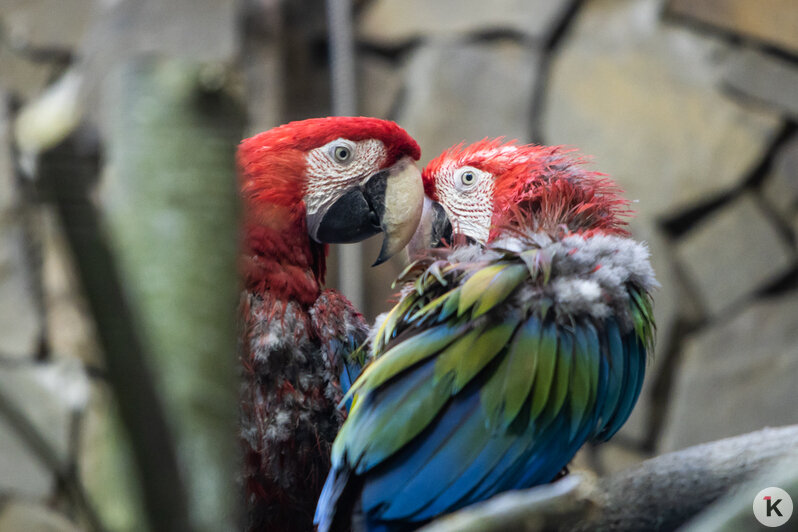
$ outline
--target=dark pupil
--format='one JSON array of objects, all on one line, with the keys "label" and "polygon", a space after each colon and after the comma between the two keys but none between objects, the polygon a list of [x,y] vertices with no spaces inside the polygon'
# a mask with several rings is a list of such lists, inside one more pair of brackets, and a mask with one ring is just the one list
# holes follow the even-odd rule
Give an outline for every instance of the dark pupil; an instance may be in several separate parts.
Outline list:
[{"label": "dark pupil", "polygon": [[348,149],[343,147],[340,147],[336,149],[336,158],[343,161],[348,159],[350,154]]},{"label": "dark pupil", "polygon": [[468,183],[472,182],[474,177],[473,175],[474,174],[469,172],[464,175],[464,180],[467,184]]}]

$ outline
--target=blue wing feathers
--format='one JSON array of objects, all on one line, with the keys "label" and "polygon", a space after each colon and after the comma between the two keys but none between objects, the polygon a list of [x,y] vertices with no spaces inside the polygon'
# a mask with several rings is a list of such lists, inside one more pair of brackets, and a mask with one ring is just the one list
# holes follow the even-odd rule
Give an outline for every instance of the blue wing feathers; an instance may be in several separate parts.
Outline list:
[{"label": "blue wing feathers", "polygon": [[515,439],[505,452],[501,455],[491,470],[487,471],[481,482],[468,493],[466,497],[460,500],[454,507],[461,507],[483,499],[491,494],[510,489],[513,483],[510,479],[529,452],[529,442],[536,438],[537,430],[534,423],[528,423],[526,429],[520,434]]},{"label": "blue wing feathers", "polygon": [[318,532],[328,532],[336,519],[336,512],[342,512],[346,510],[339,507],[339,503],[346,488],[349,477],[349,473],[347,469],[337,470],[334,467],[330,472],[326,480],[319,498],[314,517],[314,523],[319,524]]},{"label": "blue wing feathers", "polygon": [[[358,401],[347,423],[351,423],[340,452],[334,453],[332,470],[320,498],[316,516],[320,532],[329,530],[341,498],[345,498],[353,482],[357,483],[358,503],[369,531],[410,530],[431,518],[463,507],[503,491],[526,488],[551,481],[587,440],[602,441],[610,438],[626,421],[639,395],[645,371],[647,345],[636,327],[624,332],[614,317],[595,322],[576,317],[563,326],[552,313],[543,317],[533,309],[507,343],[511,347],[525,329],[528,333],[522,345],[534,352],[534,362],[517,358],[520,352],[502,348],[481,368],[472,359],[443,374],[435,368],[444,349],[452,344],[429,346],[426,356],[407,359],[413,363],[388,365],[373,387],[353,390]],[[390,334],[393,339],[386,350],[415,338],[424,339],[437,329],[447,329],[453,341],[465,332],[463,320],[455,320],[459,290],[448,288],[455,296],[435,306],[429,314],[420,299],[408,307],[413,319],[400,316]],[[341,376],[341,387],[347,391],[361,372],[360,364],[346,359]],[[472,376],[463,382],[462,390],[452,380],[470,372]],[[512,388],[513,396],[482,395],[503,392]],[[527,377],[516,378],[513,369],[531,374]]]},{"label": "blue wing feathers", "polygon": [[449,508],[456,508],[465,506],[477,500],[469,496],[488,481],[488,476],[494,471],[507,471],[500,467],[501,459],[518,443],[518,435],[505,434],[494,434],[488,440],[479,454],[461,474],[457,481],[453,483],[442,493],[438,497],[428,509],[440,509],[443,513]]},{"label": "blue wing feathers", "polygon": [[423,467],[440,452],[447,441],[457,433],[458,426],[464,421],[466,416],[471,412],[466,404],[459,402],[458,404],[448,407],[445,414],[441,416],[437,423],[395,455],[374,470],[364,488],[362,500],[364,509],[378,508],[394,499],[403,488],[409,479],[415,478]]},{"label": "blue wing feathers", "polygon": [[[348,458],[357,464],[356,473],[361,474],[381,463],[396,450],[390,441],[396,429],[408,430],[408,418],[415,416],[427,418],[425,423],[419,422],[419,433],[436,414],[446,396],[439,388],[431,387],[429,383],[434,373],[434,361],[423,364],[409,371],[407,377],[401,381],[393,381],[372,396],[363,399],[376,406],[368,409],[365,403],[363,407],[367,411],[362,420],[358,419],[357,430],[349,447],[356,452]],[[377,445],[378,438],[381,445]]]},{"label": "blue wing feathers", "polygon": [[603,441],[619,404],[624,387],[625,363],[625,352],[624,345],[618,325],[614,319],[607,319],[604,325],[603,337],[605,348],[605,353],[603,358],[606,362],[607,371],[606,373],[605,398],[600,417],[602,426],[599,431],[599,439]]},{"label": "blue wing feathers", "polygon": [[[461,480],[463,472],[479,453],[480,445],[474,438],[480,438],[480,432],[484,433],[478,414],[480,406],[477,394],[468,394],[468,397],[455,399],[449,407],[452,418],[458,419],[459,423],[450,423],[447,419],[449,412],[444,413],[440,422],[445,428],[443,432],[449,432],[441,446],[425,460],[423,466],[411,477],[406,477],[400,490],[381,514],[383,519],[395,519],[408,518],[415,521],[427,519],[441,512],[433,507],[431,502],[454,483]],[[438,426],[429,437],[435,439]],[[450,432],[446,430],[450,425],[454,429]]]},{"label": "blue wing feathers", "polygon": [[644,368],[640,365],[645,363],[645,347],[634,332],[625,334],[623,339],[624,367],[623,383],[617,407],[609,420],[601,439],[605,441],[610,438],[618,431],[628,418],[639,394],[644,374]]}]

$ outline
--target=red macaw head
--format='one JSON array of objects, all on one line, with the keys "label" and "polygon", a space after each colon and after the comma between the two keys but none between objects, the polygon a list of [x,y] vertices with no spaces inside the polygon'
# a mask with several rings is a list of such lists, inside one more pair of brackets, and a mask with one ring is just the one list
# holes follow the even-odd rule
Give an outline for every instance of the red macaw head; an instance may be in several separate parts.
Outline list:
[{"label": "red macaw head", "polygon": [[624,216],[629,213],[627,201],[620,196],[621,191],[612,181],[601,174],[586,170],[582,162],[559,146],[518,145],[514,142],[486,139],[468,146],[456,145],[430,162],[422,172],[426,197],[422,220],[411,245],[413,249],[439,245],[442,240],[450,240],[452,234],[459,234],[477,242],[486,243],[502,235],[511,227],[520,226],[550,233],[600,231],[616,234],[626,234]]},{"label": "red macaw head", "polygon": [[420,147],[403,129],[393,122],[367,117],[329,117],[292,122],[241,141],[237,155],[242,191],[249,216],[268,218],[287,209],[291,216],[304,217],[310,238],[319,243],[346,243],[360,241],[382,231],[385,235],[378,263],[382,262],[404,247],[411,238],[421,216],[423,201],[423,189],[420,173],[415,164],[420,156]]}]

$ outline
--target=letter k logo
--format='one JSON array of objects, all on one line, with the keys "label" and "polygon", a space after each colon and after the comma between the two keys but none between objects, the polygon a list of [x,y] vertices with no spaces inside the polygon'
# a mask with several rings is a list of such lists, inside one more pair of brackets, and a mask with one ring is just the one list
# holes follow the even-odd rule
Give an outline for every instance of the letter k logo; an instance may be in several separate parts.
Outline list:
[{"label": "letter k logo", "polygon": [[783,517],[782,513],[778,508],[779,503],[781,503],[783,499],[777,499],[774,503],[771,496],[765,496],[764,499],[767,505],[766,510],[766,514],[769,518],[774,511],[779,517]]},{"label": "letter k logo", "polygon": [[758,522],[767,527],[778,527],[784,525],[791,518],[793,511],[793,501],[789,494],[784,490],[773,486],[762,490],[757,493],[753,501],[753,512],[754,516]]}]

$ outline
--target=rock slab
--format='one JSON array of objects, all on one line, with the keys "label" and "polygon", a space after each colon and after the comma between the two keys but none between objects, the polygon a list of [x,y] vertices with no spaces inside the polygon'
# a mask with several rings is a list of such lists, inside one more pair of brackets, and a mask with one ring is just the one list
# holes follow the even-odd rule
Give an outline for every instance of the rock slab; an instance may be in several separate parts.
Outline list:
[{"label": "rock slab", "polygon": [[727,87],[731,90],[769,105],[779,111],[784,111],[794,119],[798,118],[798,67],[794,64],[783,59],[751,49],[746,49],[730,57],[726,65],[724,75],[724,81]]},{"label": "rock slab", "polygon": [[76,47],[81,41],[90,23],[92,9],[96,6],[93,0],[1,0],[0,5],[0,23],[8,33],[9,39],[21,48],[53,50],[70,50]]},{"label": "rock slab", "polygon": [[530,111],[534,84],[537,74],[539,54],[508,39],[488,44],[438,43],[420,47],[410,57],[405,71],[406,86],[405,103],[397,120],[424,148],[422,162],[428,161],[450,146],[462,142],[474,142],[484,138],[501,136],[527,143],[530,139]]},{"label": "rock slab", "polygon": [[770,170],[762,189],[763,196],[773,210],[788,224],[794,220],[798,220],[798,135],[792,137],[776,154]]},{"label": "rock slab", "polygon": [[781,237],[752,196],[746,194],[711,215],[682,238],[677,247],[677,254],[698,292],[703,302],[712,315],[716,315],[788,272],[793,265],[794,257],[788,245]]},{"label": "rock slab", "polygon": [[735,187],[758,162],[779,129],[780,120],[777,115],[753,108],[743,107],[719,88],[718,71],[721,59],[729,50],[720,41],[704,37],[683,28],[661,24],[659,2],[655,0],[599,0],[585,4],[562,48],[553,60],[547,93],[543,123],[544,143],[576,146],[585,154],[595,157],[597,168],[617,180],[625,190],[628,198],[640,201],[633,206],[645,217],[667,216]]},{"label": "rock slab", "polygon": [[359,36],[364,40],[384,46],[399,46],[415,39],[429,37],[433,38],[459,36],[471,33],[486,33],[504,31],[512,31],[536,40],[545,39],[565,14],[571,2],[567,0],[499,0],[488,2],[477,0],[437,0],[433,2],[422,0],[377,0],[366,7],[359,21]]},{"label": "rock slab", "polygon": [[[49,364],[26,364],[0,367],[0,386],[4,400],[27,419],[52,449],[60,460],[66,461],[70,454],[70,435],[73,415],[83,409],[88,399],[88,380],[78,361],[72,360]],[[30,498],[44,498],[50,495],[54,485],[53,475],[4,417],[0,420],[0,494],[10,494]]]},{"label": "rock slab", "polygon": [[80,532],[79,528],[63,516],[44,506],[25,501],[19,501],[15,500],[6,505],[0,513],[0,532]]},{"label": "rock slab", "polygon": [[770,426],[788,425],[798,422],[798,414],[793,406],[798,402],[798,388],[794,387],[798,376],[798,294],[794,291],[776,299],[760,301],[746,309],[729,321],[710,328],[689,339],[672,395],[673,401],[668,419],[664,428],[659,451],[665,452]]},{"label": "rock slab", "polygon": [[771,0],[756,2],[748,0],[717,0],[705,1],[683,0],[669,0],[668,9],[670,13],[691,18],[703,23],[742,35],[755,38],[767,43],[782,47],[794,53],[798,51],[798,4],[793,0]]}]

